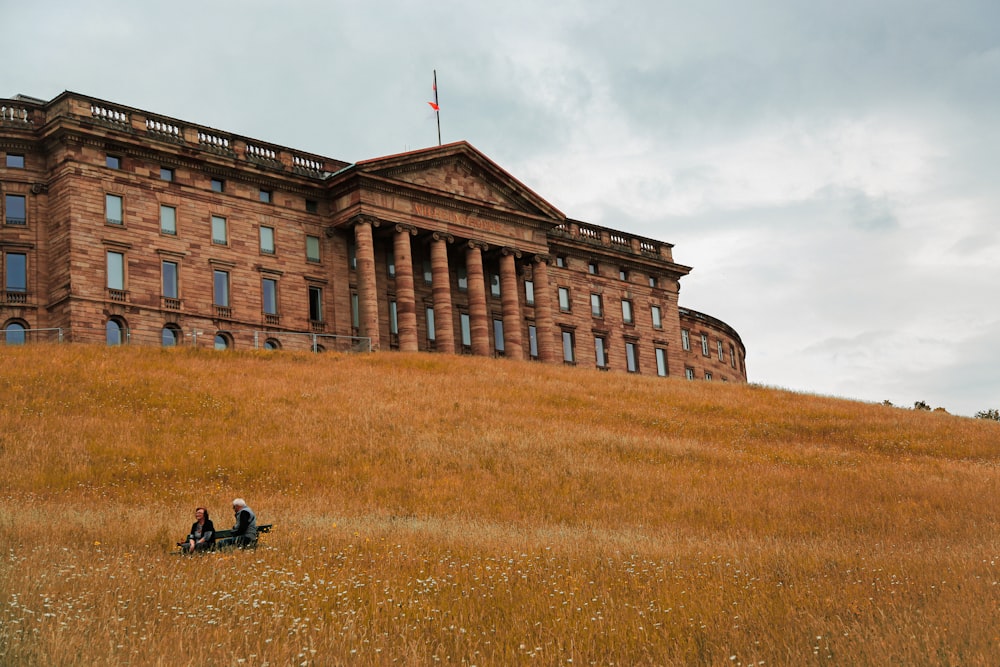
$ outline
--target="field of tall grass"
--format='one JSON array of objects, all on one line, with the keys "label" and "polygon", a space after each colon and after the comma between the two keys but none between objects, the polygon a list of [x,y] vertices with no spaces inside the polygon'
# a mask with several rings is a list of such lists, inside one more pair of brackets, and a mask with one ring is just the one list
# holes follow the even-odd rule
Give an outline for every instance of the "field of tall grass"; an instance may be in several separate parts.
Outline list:
[{"label": "field of tall grass", "polygon": [[[64,345],[0,348],[0,664],[7,665],[1000,665],[1000,423],[739,385],[652,378],[502,360],[425,354],[319,355]],[[257,550],[182,557],[171,553],[191,525],[195,506],[206,505],[219,528],[231,526],[230,500],[245,497],[262,522],[276,525]]]}]

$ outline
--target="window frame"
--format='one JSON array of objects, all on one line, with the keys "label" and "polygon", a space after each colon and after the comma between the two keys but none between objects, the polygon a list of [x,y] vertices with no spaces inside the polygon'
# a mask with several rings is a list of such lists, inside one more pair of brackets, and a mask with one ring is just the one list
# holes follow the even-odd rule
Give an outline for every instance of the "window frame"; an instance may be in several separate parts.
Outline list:
[{"label": "window frame", "polygon": [[[179,262],[165,259],[161,261],[161,296],[166,299],[179,299]],[[172,266],[172,276],[169,277],[172,279],[168,284],[168,275],[167,266]],[[173,294],[168,293],[171,291],[168,287],[172,288]]]},{"label": "window frame", "polygon": [[[160,203],[160,233],[171,236],[177,236],[177,207]],[[168,229],[165,224],[164,212],[168,210],[171,211],[172,219],[172,229]]]},{"label": "window frame", "polygon": [[174,168],[168,167],[160,166],[160,180],[167,182],[174,182],[176,174]]},{"label": "window frame", "polygon": [[279,316],[279,282],[277,278],[266,276],[261,277],[261,302],[262,312],[264,315]]},{"label": "window frame", "polygon": [[[106,249],[106,256],[105,271],[106,277],[105,283],[107,290],[113,290],[122,292],[126,291],[127,279],[127,261],[125,252],[116,250]],[[116,258],[117,266],[112,265],[112,258]],[[112,280],[117,277],[117,281]]]},{"label": "window frame", "polygon": [[[224,246],[229,247],[228,230],[228,218],[223,216],[213,214],[210,216],[211,224],[211,236],[213,245]],[[216,233],[218,229],[221,229],[222,235],[221,239],[216,238]]]},{"label": "window frame", "polygon": [[[21,252],[4,252],[3,256],[4,264],[4,291],[10,293],[27,294],[28,290],[28,254]],[[12,264],[11,257],[20,257],[21,266],[16,268],[20,269],[18,277],[23,284],[23,288],[11,282],[12,273]]]},{"label": "window frame", "polygon": [[[28,225],[27,197],[25,194],[8,192],[4,194],[4,223],[6,226],[23,227]],[[19,201],[19,205],[23,217],[11,217],[10,210],[12,201]]]},{"label": "window frame", "polygon": [[558,303],[560,312],[567,313],[572,312],[572,305],[569,287],[559,286],[558,289]]},{"label": "window frame", "polygon": [[626,371],[632,373],[639,373],[639,354],[637,342],[631,341],[625,341],[626,363]]},{"label": "window frame", "polygon": [[6,153],[5,158],[5,167],[11,169],[25,169],[26,160],[24,154],[12,153]]},{"label": "window frame", "polygon": [[659,305],[653,304],[650,306],[651,318],[653,328],[659,330],[663,328],[662,313],[662,309]]},{"label": "window frame", "polygon": [[[306,234],[306,261],[312,263],[321,263],[322,259],[321,240],[319,236]],[[314,241],[315,249],[315,255],[310,254],[311,250],[310,249],[311,241]]]},{"label": "window frame", "polygon": [[591,313],[594,318],[604,318],[603,303],[603,298],[601,294],[597,293],[591,293],[590,298],[591,304]]},{"label": "window frame", "polygon": [[[124,200],[124,196],[112,193],[105,193],[105,224],[119,227],[124,226],[125,222],[124,215],[125,209]],[[110,217],[110,212],[111,204],[116,202],[119,218],[115,219]]]},{"label": "window frame", "polygon": [[309,320],[314,323],[324,323],[323,300],[323,288],[315,285],[309,285],[307,288],[308,310]]},{"label": "window frame", "polygon": [[[259,225],[259,250],[262,255],[275,256],[276,254],[276,231],[274,227],[266,225]],[[270,247],[268,248],[265,237],[270,236]]]},{"label": "window frame", "polygon": [[634,308],[631,299],[622,299],[622,321],[625,326],[633,326],[635,323]]},{"label": "window frame", "polygon": [[[220,308],[231,308],[231,275],[229,271],[224,269],[213,269],[213,306]],[[222,291],[220,294],[220,287]]]}]

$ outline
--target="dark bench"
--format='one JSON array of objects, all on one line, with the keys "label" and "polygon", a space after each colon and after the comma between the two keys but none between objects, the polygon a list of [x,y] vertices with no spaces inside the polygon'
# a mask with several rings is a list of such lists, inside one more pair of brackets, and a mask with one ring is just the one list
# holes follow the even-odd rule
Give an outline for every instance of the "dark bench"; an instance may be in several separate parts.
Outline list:
[{"label": "dark bench", "polygon": [[[218,542],[225,539],[230,538],[234,536],[234,531],[231,529],[216,530],[214,534],[215,541],[209,551],[215,551],[218,547]],[[257,526],[258,538],[258,543],[261,534],[268,533],[271,531],[273,524],[262,524]],[[185,553],[183,548],[187,543],[185,540],[176,544],[183,549],[179,553]],[[251,546],[245,548],[256,548],[257,543],[255,543]]]}]

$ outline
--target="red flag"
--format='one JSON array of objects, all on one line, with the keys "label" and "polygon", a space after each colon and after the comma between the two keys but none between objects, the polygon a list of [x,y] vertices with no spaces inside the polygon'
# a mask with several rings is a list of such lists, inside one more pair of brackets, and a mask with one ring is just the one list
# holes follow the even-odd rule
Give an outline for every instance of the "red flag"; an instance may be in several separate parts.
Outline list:
[{"label": "red flag", "polygon": [[432,109],[436,111],[439,111],[439,105],[435,102],[428,102]]}]

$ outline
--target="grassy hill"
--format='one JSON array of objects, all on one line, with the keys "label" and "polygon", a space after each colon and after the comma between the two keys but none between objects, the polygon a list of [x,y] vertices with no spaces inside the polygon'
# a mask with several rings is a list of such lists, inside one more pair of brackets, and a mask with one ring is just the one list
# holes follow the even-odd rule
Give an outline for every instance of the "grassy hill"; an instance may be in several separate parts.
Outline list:
[{"label": "grassy hill", "polygon": [[[308,355],[65,345],[0,348],[0,664],[335,665],[339,664],[602,665],[999,664],[1000,552],[1000,423],[745,386],[658,379],[504,360],[420,354]],[[231,526],[230,499],[244,496],[262,521],[277,525],[256,551],[183,558],[169,553],[189,529],[195,506],[206,505],[219,527]]]}]

